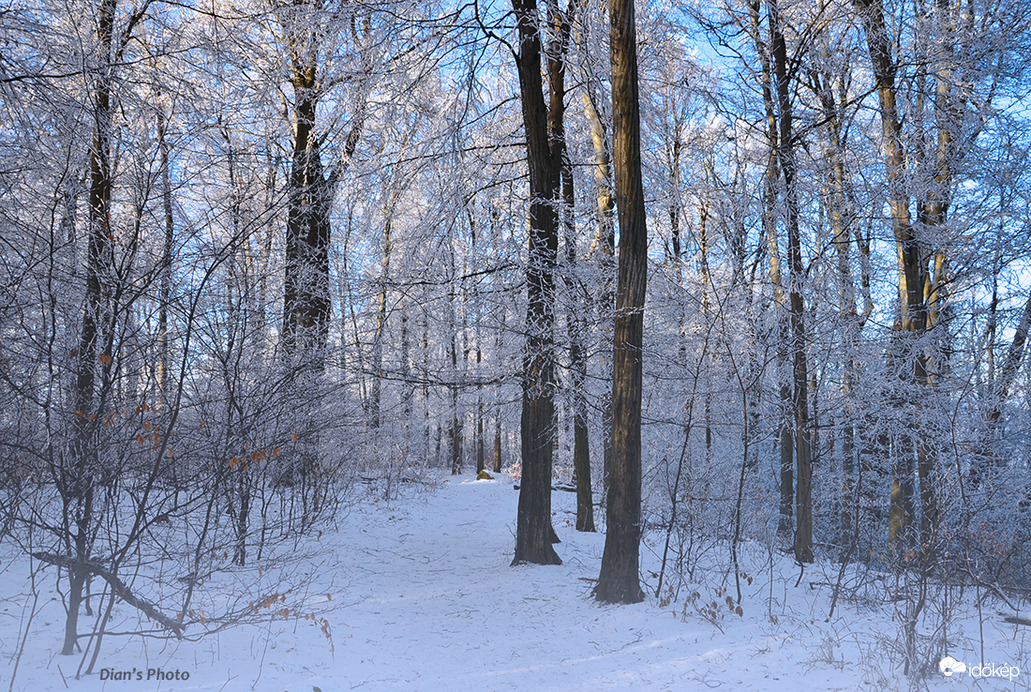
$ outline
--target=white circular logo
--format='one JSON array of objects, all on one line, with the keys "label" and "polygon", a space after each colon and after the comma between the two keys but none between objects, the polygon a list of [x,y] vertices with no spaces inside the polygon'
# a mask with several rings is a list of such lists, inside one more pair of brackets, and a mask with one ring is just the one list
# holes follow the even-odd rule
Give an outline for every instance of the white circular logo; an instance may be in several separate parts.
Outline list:
[{"label": "white circular logo", "polygon": [[955,659],[950,656],[947,656],[940,660],[939,667],[941,673],[947,677],[951,676],[955,673],[961,673],[966,672],[966,665],[962,662]]}]

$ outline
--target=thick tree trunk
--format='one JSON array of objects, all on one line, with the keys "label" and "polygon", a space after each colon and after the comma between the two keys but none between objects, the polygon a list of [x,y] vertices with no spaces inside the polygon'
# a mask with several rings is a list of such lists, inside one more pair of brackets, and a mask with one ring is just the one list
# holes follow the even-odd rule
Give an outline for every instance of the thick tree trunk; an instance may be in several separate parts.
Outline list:
[{"label": "thick tree trunk", "polygon": [[641,535],[641,429],[643,318],[646,288],[647,256],[647,233],[640,153],[640,120],[634,0],[613,0],[610,4],[610,43],[616,195],[620,232],[620,246],[616,308],[614,325],[612,467],[608,493],[606,522],[607,530],[600,574],[594,593],[599,602],[634,603],[643,599],[639,578],[639,550]]},{"label": "thick tree trunk", "polygon": [[331,233],[329,215],[332,202],[332,184],[324,175],[317,137],[314,132],[317,101],[316,67],[313,58],[302,65],[295,61],[292,81],[295,93],[293,159],[289,182],[283,329],[284,345],[288,354],[302,354],[314,358],[308,365],[315,371],[321,370],[321,355],[326,345],[331,304],[329,292],[329,249]]},{"label": "thick tree trunk", "polygon": [[569,34],[569,23],[554,0],[549,4],[548,19],[558,30],[548,50],[547,61],[551,103],[545,102],[541,72],[541,25],[536,0],[513,0],[519,37],[517,61],[529,174],[530,210],[527,275],[527,340],[523,363],[521,434],[522,475],[517,515],[516,547],[513,563],[560,564],[560,559],[552,546],[551,491],[555,413],[554,402],[554,274],[557,261],[559,217],[557,213],[564,139],[563,122],[565,55]]},{"label": "thick tree trunk", "polygon": [[[316,126],[318,93],[317,58],[311,43],[311,37],[299,38],[286,28],[293,46],[291,81],[294,93],[293,116],[293,146],[291,170],[287,186],[287,217],[285,247],[284,297],[281,342],[287,369],[301,386],[309,386],[308,377],[321,375],[328,338],[331,307],[329,280],[329,248],[331,240],[330,213],[334,183],[324,175]],[[316,464],[317,442],[307,437],[298,448],[298,452],[281,474],[281,482],[290,487],[304,479]]]},{"label": "thick tree trunk", "polygon": [[[371,23],[367,15],[362,22],[365,45],[359,46],[361,71],[358,77],[359,94],[340,160],[326,171],[323,166],[316,123],[317,107],[322,86],[318,72],[321,34],[288,12],[279,17],[286,44],[290,52],[291,82],[294,91],[293,118],[293,151],[287,198],[288,209],[284,287],[283,344],[287,354],[307,358],[302,367],[311,372],[321,372],[328,339],[331,302],[329,279],[329,249],[331,241],[330,217],[338,179],[343,169],[353,156],[364,127],[369,84],[374,69],[370,60]],[[352,16],[352,32],[356,42],[360,41],[357,22]]]}]

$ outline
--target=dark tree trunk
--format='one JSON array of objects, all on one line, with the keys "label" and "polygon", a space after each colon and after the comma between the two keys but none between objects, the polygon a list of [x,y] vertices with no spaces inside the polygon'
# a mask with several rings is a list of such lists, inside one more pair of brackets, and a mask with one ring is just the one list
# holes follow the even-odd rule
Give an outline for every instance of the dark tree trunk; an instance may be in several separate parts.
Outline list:
[{"label": "dark tree trunk", "polygon": [[[450,463],[452,475],[458,475],[462,472],[463,452],[463,421],[464,417],[459,409],[458,384],[452,384],[450,388],[451,410],[451,419],[449,427]],[[453,330],[452,336],[449,348],[450,352],[453,375],[456,379],[458,375],[457,368],[457,352],[458,348],[457,339],[457,330]]]},{"label": "dark tree trunk", "polygon": [[[319,100],[323,89],[319,58],[326,37],[314,12],[321,10],[321,3],[298,0],[294,4],[277,6],[277,11],[290,64],[290,81],[293,91],[292,121],[293,131],[291,171],[287,184],[287,222],[286,227],[283,315],[280,341],[288,368],[296,386],[309,388],[323,371],[332,309],[329,273],[329,250],[331,242],[331,214],[337,182],[342,171],[353,155],[363,128],[372,69],[369,48],[371,42],[369,17],[363,18],[361,36],[356,14],[351,16],[351,31],[360,57],[361,71],[355,76],[359,93],[350,127],[339,159],[326,170],[323,165],[320,147],[321,138],[316,124]],[[281,482],[290,486],[300,478],[307,479],[318,458],[318,436],[317,432],[308,435],[298,449],[297,457],[285,471]],[[312,414],[310,410],[297,412],[302,418]],[[368,405],[362,381],[363,399]]]},{"label": "dark tree trunk", "polygon": [[[90,560],[94,530],[94,495],[99,465],[95,436],[96,423],[103,417],[94,409],[97,367],[109,368],[111,357],[100,349],[111,329],[108,305],[114,278],[111,274],[113,232],[110,213],[112,189],[111,174],[112,64],[108,63],[98,74],[92,92],[95,126],[90,155],[89,220],[84,311],[79,339],[74,396],[74,434],[70,468],[59,478],[58,485],[62,495],[74,564],[69,569],[68,607],[62,655],[72,655],[76,650],[78,617],[89,572],[82,565]],[[103,0],[100,5],[96,29],[100,54],[109,61],[112,56],[116,0]]]},{"label": "dark tree trunk", "polygon": [[496,414],[495,423],[495,429],[493,447],[493,469],[495,473],[500,473],[502,469],[502,440],[500,419],[500,415]]},{"label": "dark tree trunk", "polygon": [[564,135],[563,131],[565,54],[569,36],[569,22],[554,0],[548,4],[548,19],[559,30],[548,48],[547,63],[551,104],[545,102],[541,70],[541,25],[536,0],[513,0],[519,36],[517,61],[529,174],[530,212],[527,276],[527,340],[523,363],[521,434],[521,479],[517,518],[516,547],[513,563],[561,564],[552,544],[554,533],[551,522],[551,490],[555,409],[554,404],[554,277],[558,247],[558,206]]},{"label": "dark tree trunk", "polygon": [[639,577],[639,548],[641,536],[641,426],[643,319],[646,285],[647,257],[647,233],[640,153],[640,120],[634,0],[613,0],[610,4],[610,43],[616,200],[620,232],[617,293],[614,327],[612,451],[613,455],[607,502],[607,530],[600,575],[593,594],[599,601],[613,603],[634,603],[643,600]]},{"label": "dark tree trunk", "polygon": [[166,118],[164,113],[159,111],[157,118],[157,133],[161,166],[162,206],[164,217],[164,241],[161,262],[158,326],[158,358],[156,380],[158,399],[164,401],[168,384],[168,374],[171,356],[169,346],[168,334],[169,330],[168,321],[172,289],[172,266],[174,247],[174,224],[168,140]]},{"label": "dark tree trunk", "polygon": [[[333,184],[324,174],[315,126],[318,100],[317,61],[314,48],[302,50],[299,42],[294,44],[291,80],[294,92],[293,123],[294,136],[291,173],[288,180],[282,344],[286,365],[300,386],[309,386],[309,377],[322,373],[331,309],[329,290],[329,247],[331,238],[330,215]],[[317,441],[307,437],[298,448],[298,454],[284,470],[280,481],[290,487],[305,478],[316,465]]]},{"label": "dark tree trunk", "polygon": [[386,337],[388,313],[388,288],[390,281],[390,261],[392,250],[392,221],[397,198],[392,192],[391,200],[384,208],[385,220],[383,234],[381,269],[376,328],[374,335],[372,353],[371,412],[370,428],[377,429],[381,426],[381,391],[383,374],[383,343]]},{"label": "dark tree trunk", "polygon": [[476,425],[476,466],[477,474],[484,471],[486,466],[486,458],[484,432],[484,408],[482,402],[477,402]]},{"label": "dark tree trunk", "polygon": [[763,184],[763,210],[762,223],[770,265],[770,280],[773,286],[774,300],[777,310],[777,373],[780,380],[779,394],[781,405],[781,416],[777,432],[780,466],[779,480],[780,490],[778,533],[785,538],[791,535],[794,523],[795,479],[794,469],[795,453],[795,438],[792,411],[792,378],[789,374],[790,307],[782,283],[781,260],[776,224],[777,181],[780,176],[779,155],[780,148],[777,112],[774,99],[773,68],[771,64],[771,52],[763,37],[760,0],[752,0],[749,5],[751,28],[760,65],[760,81],[762,89],[765,118],[765,134],[769,150]]},{"label": "dark tree trunk", "polygon": [[790,415],[792,387],[783,383],[780,388],[781,413],[782,419],[778,431],[778,438],[780,469],[780,497],[778,532],[783,538],[791,537],[794,521],[794,489],[795,485],[794,470],[794,438],[792,420]]},{"label": "dark tree trunk", "polygon": [[303,63],[295,58],[292,83],[295,92],[293,159],[289,181],[284,298],[283,338],[287,353],[311,355],[317,358],[311,365],[314,370],[321,370],[320,354],[326,345],[330,312],[329,278],[330,212],[332,201],[332,184],[324,175],[317,137],[314,131],[317,103],[316,60],[312,57]]},{"label": "dark tree trunk", "polygon": [[776,88],[779,129],[779,161],[784,184],[785,222],[787,227],[789,278],[789,345],[792,363],[792,414],[796,461],[795,496],[796,518],[794,549],[796,561],[806,563],[813,562],[812,513],[812,430],[809,418],[808,393],[809,380],[805,338],[804,303],[802,296],[802,284],[805,274],[801,253],[798,203],[795,179],[797,168],[794,151],[793,112],[786,41],[781,27],[780,9],[775,0],[769,0],[769,18],[773,61],[776,78]]},{"label": "dark tree trunk", "polygon": [[[288,183],[288,208],[284,297],[283,342],[288,354],[299,354],[310,358],[304,368],[310,371],[321,372],[331,310],[329,275],[330,218],[337,180],[342,170],[353,156],[364,127],[369,84],[374,69],[370,59],[371,24],[367,15],[360,23],[352,16],[352,32],[360,53],[361,71],[357,76],[359,94],[340,160],[327,171],[323,167],[316,124],[317,108],[322,86],[318,75],[321,33],[287,13],[279,18],[291,57],[291,83],[294,93],[293,117],[294,133],[291,174]],[[365,34],[360,37],[359,24]]]}]

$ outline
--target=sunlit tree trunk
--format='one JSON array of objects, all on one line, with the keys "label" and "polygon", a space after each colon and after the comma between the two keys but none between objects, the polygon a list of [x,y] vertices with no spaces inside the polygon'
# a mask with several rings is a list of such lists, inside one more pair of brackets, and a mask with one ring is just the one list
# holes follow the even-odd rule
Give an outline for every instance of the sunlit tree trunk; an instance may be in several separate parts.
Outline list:
[{"label": "sunlit tree trunk", "polygon": [[[615,226],[614,217],[615,201],[612,190],[611,156],[606,124],[598,107],[598,79],[588,71],[585,77],[582,95],[584,113],[589,125],[594,156],[593,168],[596,194],[596,233],[590,252],[596,256],[603,282],[598,295],[598,305],[601,318],[601,340],[602,370],[611,367],[611,315],[614,305],[615,255]],[[611,442],[612,407],[611,391],[607,391],[600,404],[601,411],[602,469],[602,501],[606,498],[612,457]]]},{"label": "sunlit tree trunk", "polygon": [[[897,104],[896,81],[897,71],[881,0],[853,0],[863,22],[880,108],[882,150],[885,163],[890,213],[897,252],[899,276],[899,313],[895,343],[899,352],[892,355],[901,360],[902,385],[928,383],[927,352],[917,343],[928,328],[928,313],[923,291],[928,279],[921,243],[911,221],[909,195],[906,184],[906,157],[902,125]],[[911,542],[912,510],[914,503],[911,458],[915,452],[919,460],[921,477],[933,463],[922,440],[915,440],[909,435],[902,435],[895,453],[889,517],[889,539],[896,546]],[[925,508],[932,516],[937,513],[930,504],[936,502],[931,494],[922,498],[928,503]]]},{"label": "sunlit tree trunk", "polygon": [[587,363],[583,342],[585,330],[583,312],[587,307],[581,303],[581,286],[574,276],[577,265],[576,234],[574,215],[575,190],[572,172],[568,157],[564,157],[562,172],[563,218],[566,252],[566,267],[565,280],[569,302],[567,321],[569,344],[569,363],[572,394],[573,440],[573,466],[577,495],[577,512],[576,527],[578,531],[594,532],[595,528],[593,510],[592,482],[586,395]]},{"label": "sunlit tree trunk", "polygon": [[162,249],[159,292],[157,341],[158,355],[156,382],[158,399],[162,400],[166,397],[169,380],[167,376],[170,366],[169,323],[169,310],[171,302],[172,284],[172,267],[174,247],[174,224],[168,136],[166,115],[159,110],[157,118],[157,133],[161,171],[161,190],[164,227],[164,240]]}]

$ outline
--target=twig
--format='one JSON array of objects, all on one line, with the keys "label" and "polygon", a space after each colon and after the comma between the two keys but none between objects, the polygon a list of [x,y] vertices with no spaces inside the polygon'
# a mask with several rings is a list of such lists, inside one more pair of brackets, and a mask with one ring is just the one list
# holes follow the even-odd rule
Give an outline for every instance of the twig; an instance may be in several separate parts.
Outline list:
[{"label": "twig", "polygon": [[14,662],[13,669],[11,673],[9,692],[13,692],[14,686],[14,682],[16,678],[21,657],[24,651],[32,622],[37,611],[36,609],[39,597],[39,592],[35,589],[35,585],[33,582],[33,601],[29,616],[25,624],[24,634]]}]

